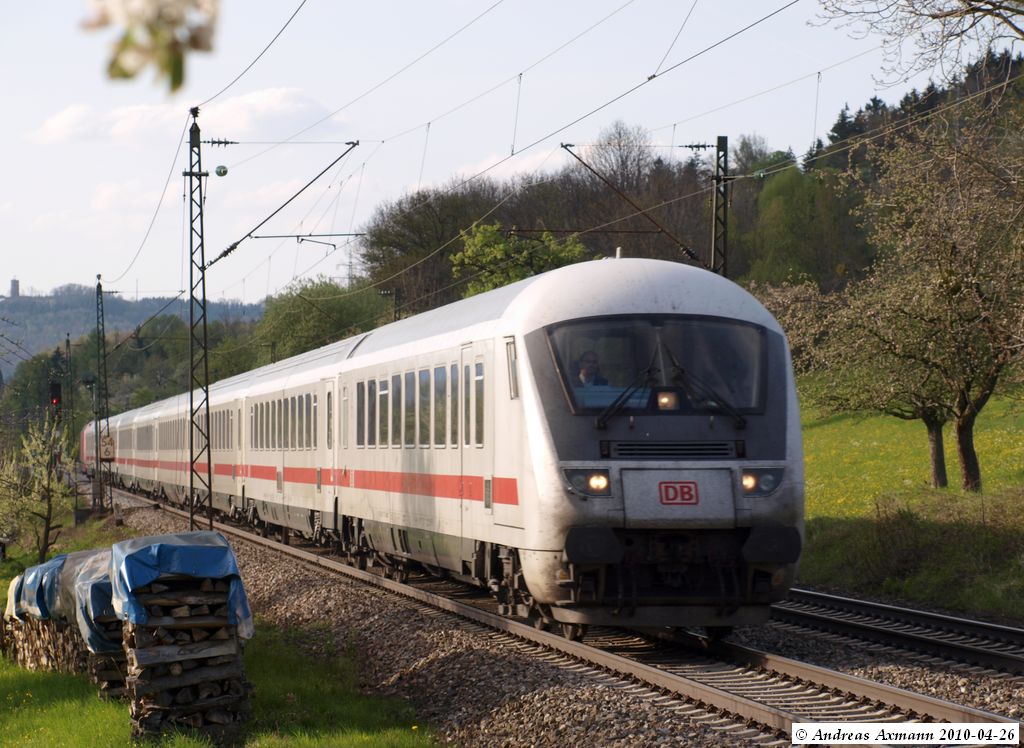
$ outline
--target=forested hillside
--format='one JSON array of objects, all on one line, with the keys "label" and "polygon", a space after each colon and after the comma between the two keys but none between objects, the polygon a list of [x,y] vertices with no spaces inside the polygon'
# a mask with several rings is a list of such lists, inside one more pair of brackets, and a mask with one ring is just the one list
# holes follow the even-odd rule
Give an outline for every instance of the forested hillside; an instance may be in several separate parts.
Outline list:
[{"label": "forested hillside", "polygon": [[[4,380],[9,380],[18,364],[32,355],[52,350],[57,345],[63,346],[67,335],[75,340],[96,328],[96,292],[94,286],[70,285],[55,289],[49,296],[34,295],[3,299],[0,303],[0,372]],[[162,310],[171,314],[187,314],[187,299],[175,301],[169,298],[146,298],[130,300],[117,293],[104,293],[105,326],[109,332],[116,333],[132,330]],[[210,320],[235,319],[258,319],[262,313],[262,305],[245,305],[229,302],[210,302],[208,307]]]}]

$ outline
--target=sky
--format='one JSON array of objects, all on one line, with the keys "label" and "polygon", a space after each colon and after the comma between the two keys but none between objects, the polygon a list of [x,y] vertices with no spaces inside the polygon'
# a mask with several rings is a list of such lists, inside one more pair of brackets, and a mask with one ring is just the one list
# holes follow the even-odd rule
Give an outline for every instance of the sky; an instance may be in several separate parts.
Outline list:
[{"label": "sky", "polygon": [[[65,284],[94,285],[100,273],[105,287],[128,298],[173,295],[188,287],[189,240],[185,194],[189,108],[200,105],[201,138],[238,141],[230,146],[203,145],[205,250],[208,261],[245,236],[358,140],[357,146],[254,235],[358,233],[380,206],[417,190],[484,173],[489,177],[536,176],[562,168],[568,158],[560,143],[591,144],[616,120],[646,129],[660,156],[685,160],[692,152],[678,146],[758,134],[772,148],[804,153],[816,137],[824,138],[845,103],[855,110],[875,95],[892,104],[926,78],[882,88],[880,39],[851,37],[849,30],[822,23],[816,0],[802,0],[757,24],[787,0],[480,0],[381,0],[359,3],[319,0],[268,2],[221,0],[213,51],[188,55],[185,85],[174,94],[151,68],[129,81],[111,81],[105,74],[115,29],[85,30],[81,22],[93,14],[86,0],[56,0],[44,3],[8,3],[0,28],[0,75],[5,103],[0,129],[8,172],[0,186],[1,296],[16,277],[23,293],[42,294]],[[347,281],[353,239],[319,237],[321,242],[249,238],[207,272],[208,299],[256,302],[302,279],[320,275]]]}]

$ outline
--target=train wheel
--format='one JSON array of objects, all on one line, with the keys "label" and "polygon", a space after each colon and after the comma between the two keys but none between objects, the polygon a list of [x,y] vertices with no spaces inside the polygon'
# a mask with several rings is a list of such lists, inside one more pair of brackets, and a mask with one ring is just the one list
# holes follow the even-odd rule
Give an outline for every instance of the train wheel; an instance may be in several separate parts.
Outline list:
[{"label": "train wheel", "polygon": [[581,641],[587,633],[587,624],[563,623],[559,624],[560,631],[563,637],[571,641]]}]

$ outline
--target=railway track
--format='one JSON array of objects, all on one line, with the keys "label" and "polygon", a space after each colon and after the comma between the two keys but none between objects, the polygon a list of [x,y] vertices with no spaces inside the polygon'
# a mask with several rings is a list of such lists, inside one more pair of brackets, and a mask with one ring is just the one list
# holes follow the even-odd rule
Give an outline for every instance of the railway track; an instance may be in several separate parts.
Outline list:
[{"label": "railway track", "polygon": [[829,632],[904,649],[956,662],[962,662],[1012,674],[1024,674],[1024,629],[1012,627],[794,588],[787,601],[773,606],[772,619],[782,623]]},{"label": "railway track", "polygon": [[[1013,722],[1004,717],[729,643],[710,644],[701,637],[677,634],[646,636],[614,629],[594,628],[581,643],[497,615],[486,608],[493,606],[487,595],[472,595],[465,591],[440,594],[436,583],[406,584],[348,566],[321,553],[295,546],[288,546],[227,525],[214,524],[218,530],[316,566],[373,584],[428,606],[453,613],[474,625],[485,627],[519,649],[528,648],[533,656],[555,661],[565,667],[594,669],[606,676],[630,683],[656,701],[668,700],[671,710],[697,721],[717,720],[736,735],[754,740],[750,725],[756,725],[760,743],[788,735],[793,722],[896,722],[919,721],[954,722]],[[164,508],[187,518],[187,512]]]}]

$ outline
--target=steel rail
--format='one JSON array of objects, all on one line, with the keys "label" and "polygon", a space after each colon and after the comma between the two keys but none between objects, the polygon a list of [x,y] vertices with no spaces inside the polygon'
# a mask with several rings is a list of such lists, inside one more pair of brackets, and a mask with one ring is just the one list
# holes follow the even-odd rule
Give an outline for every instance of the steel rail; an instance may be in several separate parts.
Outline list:
[{"label": "steel rail", "polygon": [[795,588],[786,602],[774,604],[772,611],[773,620],[837,633],[1017,674],[1024,673],[1024,629],[995,624]]}]

